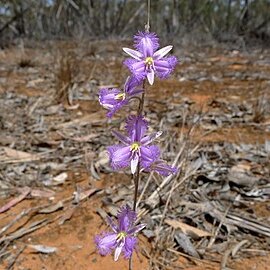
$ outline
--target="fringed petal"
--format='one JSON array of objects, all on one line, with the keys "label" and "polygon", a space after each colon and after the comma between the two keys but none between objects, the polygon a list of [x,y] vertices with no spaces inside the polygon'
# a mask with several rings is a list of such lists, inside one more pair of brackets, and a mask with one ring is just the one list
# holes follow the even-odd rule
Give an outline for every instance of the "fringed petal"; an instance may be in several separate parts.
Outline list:
[{"label": "fringed petal", "polygon": [[155,161],[159,158],[160,154],[160,150],[158,146],[154,145],[150,146],[141,146],[140,151],[140,163],[143,168],[147,168]]},{"label": "fringed petal", "polygon": [[123,250],[124,258],[129,259],[131,256],[133,252],[136,247],[137,243],[137,238],[133,236],[127,236],[125,240],[125,244],[123,248]]},{"label": "fringed petal", "polygon": [[159,39],[155,33],[151,33],[139,32],[134,36],[135,46],[135,48],[139,51],[146,57],[152,56],[154,52],[158,49],[159,45]]},{"label": "fringed petal", "polygon": [[125,127],[128,134],[133,142],[140,142],[142,137],[143,137],[146,132],[148,128],[148,124],[146,120],[141,116],[135,116],[133,115],[128,117],[126,123],[126,127]]},{"label": "fringed petal", "polygon": [[97,235],[95,238],[95,243],[98,250],[101,255],[104,256],[110,254],[115,247],[116,247],[117,243],[117,234],[115,233],[105,233],[101,235]]},{"label": "fringed petal", "polygon": [[172,56],[158,60],[155,60],[155,71],[158,77],[162,79],[162,78],[166,78],[171,74],[175,67],[177,63],[178,62],[176,57],[175,56]]},{"label": "fringed petal", "polygon": [[107,148],[108,150],[110,160],[112,168],[116,170],[119,169],[129,166],[132,153],[130,150],[130,146],[120,145],[114,145],[116,146],[111,146]]}]

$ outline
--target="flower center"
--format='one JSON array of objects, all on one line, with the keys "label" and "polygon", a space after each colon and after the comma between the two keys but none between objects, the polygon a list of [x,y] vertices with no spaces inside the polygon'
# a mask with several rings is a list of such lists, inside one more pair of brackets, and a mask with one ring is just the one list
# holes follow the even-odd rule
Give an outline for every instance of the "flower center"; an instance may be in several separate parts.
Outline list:
[{"label": "flower center", "polygon": [[134,142],[133,144],[132,142],[131,149],[133,151],[137,151],[140,147],[139,143],[138,142]]},{"label": "flower center", "polygon": [[120,93],[115,96],[115,100],[124,100],[125,98],[125,93]]},{"label": "flower center", "polygon": [[145,64],[148,66],[154,65],[153,64],[154,61],[152,57],[147,57],[145,60]]},{"label": "flower center", "polygon": [[127,235],[127,233],[123,231],[122,231],[118,233],[117,236],[117,240],[121,240],[125,238]]}]

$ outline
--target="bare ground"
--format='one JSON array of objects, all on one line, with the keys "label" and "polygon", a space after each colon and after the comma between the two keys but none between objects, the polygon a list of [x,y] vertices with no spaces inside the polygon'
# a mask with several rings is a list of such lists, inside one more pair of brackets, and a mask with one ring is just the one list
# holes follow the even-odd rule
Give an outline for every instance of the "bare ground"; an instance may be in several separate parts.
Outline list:
[{"label": "bare ground", "polygon": [[[180,167],[180,174],[163,184],[164,179],[154,175],[143,175],[140,190],[139,216],[149,226],[141,236],[137,254],[133,256],[135,269],[269,269],[270,259],[270,222],[269,218],[270,170],[270,56],[269,51],[252,50],[243,52],[230,50],[198,48],[180,49],[176,47],[175,53],[181,61],[172,77],[164,81],[157,81],[153,87],[146,88],[146,114],[153,130],[163,129],[165,133],[160,142],[166,159]],[[115,263],[110,255],[104,258],[97,254],[93,242],[94,235],[106,229],[104,218],[106,214],[115,215],[117,208],[126,201],[131,201],[133,187],[129,172],[111,172],[106,155],[106,147],[114,142],[109,130],[121,126],[126,114],[121,112],[109,123],[105,117],[105,111],[98,105],[97,90],[104,85],[121,85],[128,73],[121,64],[124,58],[120,48],[130,42],[98,42],[87,43],[57,42],[41,44],[30,44],[24,48],[10,48],[0,51],[0,250],[0,263],[3,269],[127,269],[129,263],[123,259]]]}]

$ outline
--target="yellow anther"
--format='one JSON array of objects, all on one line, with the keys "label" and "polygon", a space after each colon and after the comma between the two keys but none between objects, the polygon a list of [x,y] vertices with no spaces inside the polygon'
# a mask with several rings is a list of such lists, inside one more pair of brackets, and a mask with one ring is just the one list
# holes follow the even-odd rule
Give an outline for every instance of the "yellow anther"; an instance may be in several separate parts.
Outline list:
[{"label": "yellow anther", "polygon": [[145,60],[145,64],[149,66],[151,66],[153,63],[153,58],[151,57],[147,57]]},{"label": "yellow anther", "polygon": [[132,142],[131,149],[133,151],[137,151],[138,150],[140,146],[139,143],[135,142],[133,144]]},{"label": "yellow anther", "polygon": [[115,98],[117,100],[124,100],[125,98],[125,93],[120,93],[116,95]]},{"label": "yellow anther", "polygon": [[127,233],[123,231],[117,234],[117,239],[120,240],[124,239],[127,235]]}]

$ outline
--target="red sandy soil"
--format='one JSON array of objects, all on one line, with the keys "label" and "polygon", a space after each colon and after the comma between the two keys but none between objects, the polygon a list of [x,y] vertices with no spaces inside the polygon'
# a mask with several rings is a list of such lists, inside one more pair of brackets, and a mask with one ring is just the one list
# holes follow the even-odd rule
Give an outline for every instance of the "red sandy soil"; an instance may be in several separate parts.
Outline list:
[{"label": "red sandy soil", "polygon": [[[58,224],[57,220],[42,228],[15,241],[13,245],[13,249],[25,248],[18,257],[12,269],[17,270],[49,270],[60,269],[67,270],[71,269],[82,270],[113,270],[128,269],[128,261],[121,259],[115,263],[112,256],[102,257],[97,254],[93,241],[94,235],[107,228],[95,209],[101,206],[102,193],[97,193],[78,205],[71,218],[62,225]],[[235,81],[234,86],[241,90],[235,91],[228,78],[220,84],[207,81],[200,83],[200,89],[195,88],[192,81],[179,81],[172,78],[165,81],[158,81],[149,91],[149,97],[163,100],[164,95],[173,95],[176,88],[179,95],[188,97],[197,104],[197,108],[208,109],[209,102],[215,98],[245,99],[254,97],[249,90],[255,87],[257,82]],[[202,140],[215,142],[222,141],[261,143],[270,138],[270,134],[256,131],[253,127],[233,127],[226,129],[222,129],[205,136]],[[265,270],[270,269],[270,253],[265,256],[255,253],[249,258],[237,258],[229,261],[230,269],[245,270]],[[220,269],[219,257],[212,262],[189,259],[179,255],[178,261],[174,269],[197,270],[211,270]],[[76,172],[81,175],[76,180],[77,184],[82,187],[102,188],[104,186],[111,186],[120,181],[118,176],[102,175],[102,181],[96,181],[83,172]],[[24,209],[48,203],[48,199],[38,199],[26,199],[5,213],[0,215],[0,228]],[[232,62],[230,69],[239,71],[239,70],[252,68],[256,71],[256,67],[249,67],[245,62],[245,57],[237,55],[229,58],[214,51],[209,57],[213,62]],[[149,253],[151,245],[141,236],[138,254],[133,255],[133,270],[149,270],[148,259],[141,254],[140,250],[146,249]],[[71,196],[74,191],[73,179],[74,173],[70,173],[69,178],[64,185],[58,188],[53,202],[55,203]],[[28,244],[40,244],[57,248],[58,252],[51,254],[41,254],[32,249]],[[16,91],[30,96],[42,94],[43,88],[39,91],[17,85]],[[255,211],[265,216],[270,215],[265,204],[257,203],[254,206]],[[209,72],[216,72],[221,71],[223,67],[208,66],[204,63],[197,63],[197,68],[203,69],[208,68]],[[14,49],[10,49],[6,55],[5,61],[15,61],[13,57]],[[82,104],[79,109],[83,113],[87,113],[90,103]],[[11,74],[7,83],[16,79],[22,79],[19,74]],[[12,232],[25,224],[28,220],[22,220],[17,226],[11,227]],[[182,72],[189,64],[178,65],[177,71]],[[199,129],[194,135],[194,140],[201,139]],[[95,111],[100,106],[95,102],[90,106]],[[7,203],[10,199],[0,199],[0,205]],[[7,266],[6,260],[0,268],[5,270]],[[57,217],[58,213],[56,212],[49,215],[51,217]],[[34,56],[39,54],[39,50],[33,50]],[[42,218],[40,214],[33,219],[37,220]],[[243,64],[232,64],[239,62]],[[127,183],[131,180],[125,179]]]}]

